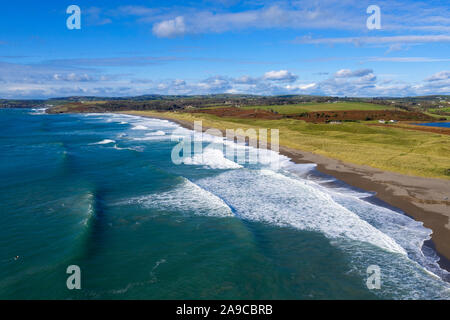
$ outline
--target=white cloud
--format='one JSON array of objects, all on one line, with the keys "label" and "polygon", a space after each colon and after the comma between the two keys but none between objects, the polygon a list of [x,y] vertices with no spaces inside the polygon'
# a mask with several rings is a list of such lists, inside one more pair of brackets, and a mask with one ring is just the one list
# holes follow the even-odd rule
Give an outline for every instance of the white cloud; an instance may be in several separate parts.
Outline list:
[{"label": "white cloud", "polygon": [[308,84],[303,84],[291,85],[287,85],[285,88],[288,90],[306,90],[315,88],[317,84],[315,83],[312,83]]},{"label": "white cloud", "polygon": [[367,61],[371,61],[390,62],[403,62],[407,63],[414,62],[445,62],[450,61],[450,59],[435,58],[423,57],[372,57],[367,59]]},{"label": "white cloud", "polygon": [[349,69],[340,69],[342,70],[338,70],[335,74],[335,77],[340,78],[360,77],[366,76],[373,73],[373,70],[371,69],[361,69],[353,71]]},{"label": "white cloud", "polygon": [[360,46],[364,44],[375,44],[379,45],[384,44],[416,44],[438,42],[450,42],[450,35],[402,35],[402,36],[366,37],[348,37],[326,38],[313,38],[308,36],[304,37],[296,38],[292,43],[305,44],[326,44],[330,45],[337,44],[353,44],[357,46]]},{"label": "white cloud", "polygon": [[173,85],[176,86],[182,86],[186,84],[186,81],[181,79],[177,79],[173,81]]},{"label": "white cloud", "polygon": [[[167,18],[167,14],[163,16],[163,20],[155,24],[153,28],[153,33],[159,37],[170,37],[177,36],[188,33],[192,34],[203,33],[218,33],[235,30],[240,30],[252,28],[260,29],[279,28],[318,28],[322,29],[327,28],[353,29],[364,24],[356,18],[358,17],[348,13],[340,6],[336,4],[334,10],[328,6],[322,6],[309,3],[305,3],[300,6],[291,6],[287,3],[280,3],[280,5],[265,6],[259,9],[236,12],[214,12],[210,11],[190,10],[189,14],[180,15],[178,14],[177,18],[183,18],[183,28],[179,28],[176,33],[162,33],[158,31],[161,26],[173,26],[175,17]],[[336,7],[340,7],[340,15],[336,14]]]},{"label": "white cloud", "polygon": [[258,77],[244,75],[239,77],[217,76],[199,80],[171,79],[164,80],[152,79],[125,79],[119,76],[100,74],[92,74],[81,72],[50,71],[45,67],[32,67],[1,63],[0,76],[2,83],[0,90],[0,96],[7,98],[35,98],[78,95],[119,96],[130,96],[146,94],[188,94],[239,93],[271,95],[282,94],[305,94],[347,96],[398,96],[436,94],[448,94],[450,90],[450,71],[446,70],[434,73],[422,81],[414,82],[407,82],[393,79],[391,75],[381,75],[379,80],[372,69],[341,69],[334,72],[329,72],[330,77],[320,81],[310,81],[298,80],[297,76],[286,70],[269,71]]},{"label": "white cloud", "polygon": [[245,75],[244,76],[237,78],[234,82],[238,84],[255,84],[260,80],[257,78],[253,78],[249,76]]},{"label": "white cloud", "polygon": [[430,77],[425,80],[428,81],[432,82],[437,81],[450,80],[450,71],[442,71],[434,74]]},{"label": "white cloud", "polygon": [[[95,79],[91,76],[85,73],[83,74],[72,73],[66,74],[62,74],[57,73],[53,74],[53,80],[60,81],[82,82],[89,81],[95,81]],[[104,80],[103,75],[100,79],[100,80]]]},{"label": "white cloud", "polygon": [[275,81],[294,82],[299,77],[286,70],[280,70],[278,71],[270,71],[265,73],[263,77],[266,80]]},{"label": "white cloud", "polygon": [[116,9],[114,13],[116,14],[127,15],[142,16],[146,16],[155,14],[157,10],[150,8],[142,6],[128,5],[126,6],[122,6]]},{"label": "white cloud", "polygon": [[182,35],[186,32],[186,28],[183,16],[179,16],[175,18],[170,20],[166,20],[158,23],[153,26],[153,32],[156,36],[161,37],[166,37],[170,38]]},{"label": "white cloud", "polygon": [[[278,29],[282,28],[315,30],[319,29],[338,30],[350,30],[359,32],[366,29],[366,9],[370,3],[366,1],[348,0],[343,1],[323,0],[310,1],[306,0],[298,0],[294,1],[280,0],[275,2],[267,0],[260,0],[247,3],[243,3],[240,10],[231,10],[229,5],[225,5],[223,1],[215,1],[208,10],[191,2],[183,5],[173,6],[162,5],[149,7],[132,5],[120,6],[112,10],[95,8],[86,9],[98,24],[109,23],[116,19],[131,17],[138,23],[153,23],[153,33],[159,37],[173,37],[189,34],[216,33],[231,31],[251,29]],[[379,39],[385,43],[393,44],[402,43],[416,43],[448,41],[446,37],[450,31],[450,10],[446,3],[433,1],[378,0],[377,4],[382,8],[382,31],[394,32],[405,31],[423,33],[419,35],[377,37],[363,37],[316,39],[309,39],[310,43],[371,43],[372,38]],[[296,39],[303,43],[308,43],[306,39]]]},{"label": "white cloud", "polygon": [[425,91],[426,92],[438,92],[442,93],[447,94],[450,92],[450,71],[442,71],[436,73],[425,79],[425,84],[421,85],[420,89]]},{"label": "white cloud", "polygon": [[88,25],[93,26],[97,26],[104,25],[112,23],[112,19],[102,16],[102,11],[100,8],[96,7],[91,7],[86,9],[82,12],[86,15],[86,20]]}]

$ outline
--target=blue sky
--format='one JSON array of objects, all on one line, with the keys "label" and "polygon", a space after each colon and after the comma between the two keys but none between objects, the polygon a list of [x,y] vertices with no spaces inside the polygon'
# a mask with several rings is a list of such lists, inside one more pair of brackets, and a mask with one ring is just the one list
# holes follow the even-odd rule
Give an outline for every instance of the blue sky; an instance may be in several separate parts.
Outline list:
[{"label": "blue sky", "polygon": [[[347,96],[397,96],[439,94],[450,94],[450,5],[448,1],[355,1],[351,0],[331,1],[236,1],[232,0],[178,1],[98,1],[94,0],[50,1],[27,1],[17,0],[1,4],[0,35],[0,98],[40,98],[76,95],[127,96],[146,94],[199,94],[222,93],[283,94],[309,94]],[[69,30],[66,26],[67,15],[66,10],[69,5],[78,5],[81,9],[81,30]],[[370,4],[379,6],[381,13],[381,29],[368,30],[365,22],[370,15],[365,11]]]}]

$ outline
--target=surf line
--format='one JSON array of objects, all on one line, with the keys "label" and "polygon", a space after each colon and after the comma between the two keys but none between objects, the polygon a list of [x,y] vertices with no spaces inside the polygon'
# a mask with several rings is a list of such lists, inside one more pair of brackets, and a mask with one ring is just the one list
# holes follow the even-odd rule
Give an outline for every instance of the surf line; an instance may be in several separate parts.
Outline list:
[{"label": "surf line", "polygon": [[[194,125],[192,130],[193,136],[189,135],[184,135],[185,129],[181,127],[173,131],[171,137],[171,141],[179,143],[172,148],[171,157],[172,162],[176,165],[184,163],[186,158],[191,158],[197,155],[204,155],[203,148],[203,142],[211,142],[205,149],[206,150],[211,147],[220,151],[226,159],[234,162],[237,157],[237,164],[255,164],[265,155],[261,154],[264,150],[269,150],[279,154],[279,129],[274,129],[260,128],[258,133],[252,128],[245,130],[241,128],[235,129],[226,129],[225,132],[215,128],[208,128],[203,131],[203,121],[194,121]],[[247,158],[247,152],[238,152],[238,146],[244,146],[249,148],[253,148],[256,152],[249,152]],[[271,164],[275,168],[280,168],[280,158],[276,157],[277,161]],[[214,147],[215,144],[221,146],[218,148]],[[268,136],[268,130],[270,130],[270,139]],[[267,146],[270,141],[270,147]],[[213,138],[212,142],[209,138]]]}]

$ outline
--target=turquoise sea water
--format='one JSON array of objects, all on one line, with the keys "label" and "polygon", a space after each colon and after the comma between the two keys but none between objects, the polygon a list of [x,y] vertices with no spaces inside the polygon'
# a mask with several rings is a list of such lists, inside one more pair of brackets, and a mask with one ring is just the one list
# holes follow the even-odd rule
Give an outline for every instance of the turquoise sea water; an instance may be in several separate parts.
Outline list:
[{"label": "turquoise sea water", "polygon": [[[420,249],[432,232],[397,210],[377,205],[370,193],[351,189],[329,177],[318,174],[312,165],[295,165],[286,158],[270,153],[258,163],[238,165],[213,148],[220,145],[218,138],[206,137],[202,153],[186,159],[183,164],[175,165],[171,160],[172,149],[178,142],[171,139],[172,134],[179,138],[193,136],[191,132],[166,121],[111,114],[47,115],[40,110],[2,109],[0,113],[0,299],[274,299],[397,299],[420,298],[449,299],[449,284],[440,278],[448,278],[448,273],[438,268],[436,254],[429,248]],[[73,264],[81,266],[82,290],[68,290],[66,268]],[[369,290],[366,285],[367,269],[369,265],[379,265],[381,272],[381,289]],[[233,145],[240,152],[254,152],[249,147]],[[281,160],[282,168],[273,168],[273,159]]]}]

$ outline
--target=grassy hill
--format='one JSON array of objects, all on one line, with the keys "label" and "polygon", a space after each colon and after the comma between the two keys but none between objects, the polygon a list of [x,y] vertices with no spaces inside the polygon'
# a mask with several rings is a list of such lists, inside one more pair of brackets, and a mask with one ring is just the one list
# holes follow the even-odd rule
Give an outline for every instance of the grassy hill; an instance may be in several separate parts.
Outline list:
[{"label": "grassy hill", "polygon": [[338,102],[324,103],[307,103],[288,105],[254,106],[245,106],[242,108],[253,109],[261,109],[276,112],[280,114],[296,114],[305,112],[324,111],[339,111],[362,110],[391,110],[395,109],[394,107],[364,102],[359,102],[337,101]]}]

